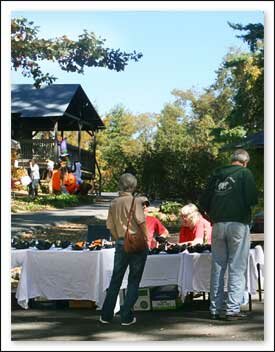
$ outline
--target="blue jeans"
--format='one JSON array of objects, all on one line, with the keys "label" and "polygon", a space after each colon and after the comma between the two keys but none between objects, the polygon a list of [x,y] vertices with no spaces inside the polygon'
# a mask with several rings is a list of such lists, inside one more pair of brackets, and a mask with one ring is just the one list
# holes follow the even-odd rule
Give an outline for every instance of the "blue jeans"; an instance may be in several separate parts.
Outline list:
[{"label": "blue jeans", "polygon": [[[220,314],[225,305],[226,314],[229,315],[235,314],[240,312],[240,306],[243,302],[246,279],[246,275],[250,245],[249,230],[249,226],[238,222],[222,222],[214,224],[212,234],[212,242],[211,246],[212,252],[211,280],[210,285],[210,312],[213,314]],[[227,295],[224,291],[224,277],[227,267],[228,269],[228,274]]]},{"label": "blue jeans", "polygon": [[114,262],[114,266],[111,280],[105,299],[101,313],[102,320],[111,321],[114,315],[114,310],[123,278],[128,266],[129,266],[129,270],[127,290],[123,306],[121,306],[120,312],[121,322],[127,323],[133,320],[133,314],[132,309],[138,297],[139,284],[141,280],[148,253],[148,249],[136,254],[128,254],[124,251],[123,244],[123,240],[116,241]]},{"label": "blue jeans", "polygon": [[29,194],[33,197],[34,197],[38,195],[38,191],[39,181],[41,180],[37,179],[33,179],[31,184],[29,186]]}]

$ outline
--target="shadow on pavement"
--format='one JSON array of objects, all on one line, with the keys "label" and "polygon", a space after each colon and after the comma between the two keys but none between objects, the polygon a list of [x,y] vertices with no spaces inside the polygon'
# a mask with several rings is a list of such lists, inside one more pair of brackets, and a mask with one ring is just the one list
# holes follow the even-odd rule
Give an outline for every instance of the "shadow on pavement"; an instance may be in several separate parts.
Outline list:
[{"label": "shadow on pavement", "polygon": [[46,309],[12,310],[12,341],[24,340],[61,341],[91,341],[112,342],[127,341],[128,343],[152,341],[251,341],[264,341],[264,333],[263,302],[258,302],[256,299],[253,303],[253,309],[247,320],[229,322],[224,320],[217,320],[213,321],[209,319],[208,312],[205,305],[194,305],[193,310],[181,308],[180,310],[172,311],[154,311],[134,312],[137,318],[137,322],[134,326],[124,327],[120,325],[119,313],[114,319],[111,324],[102,324],[98,322],[100,311],[96,310],[82,309],[71,309],[67,308],[63,309],[49,308]]}]

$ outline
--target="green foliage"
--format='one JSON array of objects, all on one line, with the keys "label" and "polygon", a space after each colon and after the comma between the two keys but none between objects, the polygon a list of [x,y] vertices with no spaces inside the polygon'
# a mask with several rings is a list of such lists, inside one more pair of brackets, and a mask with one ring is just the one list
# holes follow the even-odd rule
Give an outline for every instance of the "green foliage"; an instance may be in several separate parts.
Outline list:
[{"label": "green foliage", "polygon": [[22,75],[33,78],[35,87],[39,88],[43,83],[52,84],[57,78],[47,73],[42,72],[38,62],[44,60],[57,61],[61,69],[70,72],[84,73],[84,67],[103,67],[112,70],[119,71],[123,71],[130,60],[138,61],[143,55],[134,51],[130,53],[123,52],[119,49],[104,48],[105,39],[97,38],[93,32],[84,31],[84,33],[78,36],[78,40],[74,41],[70,39],[65,35],[59,38],[51,39],[42,39],[38,38],[38,26],[34,26],[34,22],[30,22],[25,18],[13,18],[11,21],[11,68],[15,70],[22,69]]},{"label": "green foliage", "polygon": [[[230,51],[218,69],[214,84],[200,92],[189,89],[184,91],[176,89],[171,92],[176,101],[165,105],[159,115],[147,114],[136,116],[121,108],[114,109],[105,119],[106,130],[101,132],[98,139],[98,154],[106,182],[104,190],[117,190],[118,177],[129,165],[133,168],[138,179],[138,191],[148,194],[152,198],[158,198],[174,200],[180,199],[183,203],[191,202],[196,203],[205,186],[207,178],[216,167],[230,163],[230,156],[236,144],[242,141],[245,136],[263,129],[264,117],[263,110],[264,106],[263,97],[263,38],[262,25],[252,24],[245,26],[229,24],[233,29],[249,31],[240,37],[249,44],[251,52]],[[250,165],[260,191],[263,196],[263,155],[254,155],[251,151],[251,161]]]},{"label": "green foliage", "polygon": [[241,35],[237,35],[237,37],[243,39],[243,41],[248,43],[250,47],[251,52],[254,52],[261,47],[264,39],[264,27],[261,23],[251,24],[244,26],[240,24],[233,24],[229,22],[228,23],[231,28],[232,28],[236,30],[243,31],[248,31],[248,33],[246,34]]},{"label": "green foliage", "polygon": [[55,195],[53,194],[49,194],[47,195],[39,196],[32,200],[31,198],[27,196],[16,199],[17,200],[12,202],[17,204],[12,204],[12,211],[16,211],[18,208],[21,210],[35,211],[42,210],[48,207],[59,208],[73,207],[81,205],[90,204],[94,202],[93,198],[89,196],[74,195],[66,194]]},{"label": "green foliage", "polygon": [[248,31],[248,33],[237,37],[242,38],[250,47],[250,52],[231,51],[225,58],[218,71],[218,76],[213,88],[219,91],[229,90],[231,97],[231,111],[225,117],[226,125],[222,128],[233,128],[237,126],[242,126],[248,134],[262,130],[264,127],[264,44],[264,28],[262,24],[250,24],[243,26],[239,24],[235,25],[228,23],[233,29],[241,31]]},{"label": "green foliage", "polygon": [[117,106],[105,117],[104,122],[106,129],[98,133],[97,142],[97,159],[99,162],[101,167],[102,177],[104,180],[104,190],[109,191],[117,191],[118,180],[121,174],[127,169],[132,169],[134,174],[139,173],[139,164],[144,150],[151,143],[155,121],[155,117],[152,113],[152,116],[147,118],[145,114],[136,116],[127,110],[122,106]]},{"label": "green foliage", "polygon": [[[187,117],[184,110],[184,105],[188,98],[199,105],[199,98],[194,96],[191,91],[185,92],[178,91],[173,93],[178,97],[174,104],[167,104],[162,111],[159,118],[158,128],[156,133],[155,140],[151,147],[146,149],[142,155],[141,179],[141,183],[143,187],[143,191],[152,196],[169,199],[176,199],[180,198],[186,201],[195,201],[202,188],[204,187],[206,174],[203,170],[207,170],[216,164],[216,157],[218,153],[218,145],[212,142],[214,138],[211,134],[212,129],[215,124],[210,114],[200,116],[198,112],[191,117]],[[206,109],[206,102],[204,101],[204,105]]]},{"label": "green foliage", "polygon": [[246,131],[243,126],[236,126],[236,127],[229,129],[225,129],[220,127],[214,128],[213,128],[211,133],[214,137],[216,142],[220,143],[221,144],[228,145],[228,148],[233,146],[243,141],[243,139],[246,135]]},{"label": "green foliage", "polygon": [[48,205],[54,206],[54,207],[58,208],[62,208],[66,207],[75,206],[79,204],[79,201],[78,196],[74,195],[66,194],[61,194],[59,195],[49,195],[36,197],[33,201],[35,204]]},{"label": "green foliage", "polygon": [[160,207],[160,211],[165,214],[173,214],[178,215],[178,214],[180,210],[183,206],[184,205],[178,202],[172,201],[165,201],[167,202],[163,202]]}]

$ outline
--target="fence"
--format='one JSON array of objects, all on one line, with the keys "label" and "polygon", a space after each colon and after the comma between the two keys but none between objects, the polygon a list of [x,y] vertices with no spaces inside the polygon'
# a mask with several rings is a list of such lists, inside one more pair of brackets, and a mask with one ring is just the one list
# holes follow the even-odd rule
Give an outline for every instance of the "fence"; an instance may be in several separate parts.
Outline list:
[{"label": "fence", "polygon": [[[54,140],[50,139],[25,139],[20,141],[21,148],[20,157],[21,161],[27,161],[33,158],[37,159],[38,163],[45,163],[47,159],[54,160],[55,156],[54,151]],[[82,169],[92,173],[95,176],[95,157],[93,153],[86,150],[80,149],[80,156],[78,147],[74,146],[70,144],[67,144],[68,152],[72,161],[80,161],[82,165]]]}]

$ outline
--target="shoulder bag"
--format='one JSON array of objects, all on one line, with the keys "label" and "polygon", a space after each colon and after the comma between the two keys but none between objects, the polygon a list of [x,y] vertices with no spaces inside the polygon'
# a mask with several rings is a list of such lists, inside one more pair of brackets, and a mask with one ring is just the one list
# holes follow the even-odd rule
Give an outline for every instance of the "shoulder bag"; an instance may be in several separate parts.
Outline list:
[{"label": "shoulder bag", "polygon": [[137,232],[133,234],[129,233],[129,224],[131,219],[133,215],[133,211],[135,198],[133,196],[133,198],[128,218],[127,227],[125,234],[124,243],[124,249],[126,253],[138,253],[143,251],[148,248],[147,239],[148,238],[144,235],[139,226]]}]

